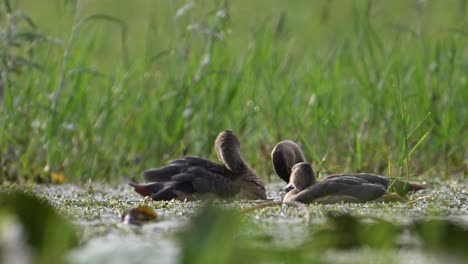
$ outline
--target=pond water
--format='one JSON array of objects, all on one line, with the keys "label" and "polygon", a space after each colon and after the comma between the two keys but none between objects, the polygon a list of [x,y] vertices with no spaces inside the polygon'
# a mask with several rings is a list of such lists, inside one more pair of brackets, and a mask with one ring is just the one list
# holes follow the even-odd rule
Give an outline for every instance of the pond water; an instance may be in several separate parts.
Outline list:
[{"label": "pond water", "polygon": [[[180,255],[180,245],[177,234],[188,224],[190,218],[203,206],[203,202],[155,202],[144,199],[135,193],[126,185],[111,186],[102,184],[80,185],[62,184],[64,185],[40,185],[32,187],[33,192],[46,199],[55,207],[75,223],[80,234],[80,246],[69,253],[69,260],[73,263],[154,263],[178,263]],[[320,225],[327,221],[328,212],[344,212],[354,216],[380,218],[397,225],[405,225],[419,219],[449,219],[458,223],[466,228],[468,224],[468,200],[467,183],[434,183],[431,188],[409,195],[409,202],[383,204],[373,203],[361,204],[309,205],[310,225],[305,224],[304,212],[298,208],[281,205],[262,208],[245,213],[248,220],[254,222],[258,228],[251,232],[253,237],[268,235],[271,246],[291,248],[301,244],[309,233],[305,232],[311,226]],[[403,235],[400,239],[399,247],[384,251],[372,249],[366,247],[348,250],[328,249],[322,255],[326,262],[335,263],[360,263],[364,262],[381,263],[438,263],[446,261],[463,263],[464,259],[447,254],[430,252],[422,249],[419,241],[410,235]],[[158,221],[139,226],[134,226],[121,223],[121,214],[127,209],[137,206],[143,204],[153,207],[158,215]],[[229,202],[219,201],[218,204],[223,207],[247,208],[259,204],[254,202]],[[268,184],[267,191],[274,200],[280,200],[282,184]]]}]

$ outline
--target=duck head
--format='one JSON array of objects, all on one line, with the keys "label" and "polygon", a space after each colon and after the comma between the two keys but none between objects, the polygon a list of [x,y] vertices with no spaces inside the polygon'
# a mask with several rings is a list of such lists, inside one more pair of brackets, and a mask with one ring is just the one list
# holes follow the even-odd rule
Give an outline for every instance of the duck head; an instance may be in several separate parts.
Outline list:
[{"label": "duck head", "polygon": [[309,187],[314,184],[315,184],[316,181],[313,169],[312,168],[307,162],[301,162],[296,164],[292,167],[290,179],[292,185],[297,191],[301,191]]},{"label": "duck head", "polygon": [[243,171],[246,167],[246,165],[240,154],[240,144],[239,140],[235,134],[231,130],[227,130],[220,133],[217,137],[215,141],[215,146],[217,155],[219,160],[224,163],[225,166],[230,170],[235,173],[239,173]]},{"label": "duck head", "polygon": [[293,189],[293,187],[290,182],[290,177],[292,168],[296,163],[305,162],[305,159],[302,151],[299,145],[293,141],[289,140],[284,140],[276,144],[272,151],[271,156],[274,169],[277,175],[282,179],[289,184],[283,188],[287,192]]}]

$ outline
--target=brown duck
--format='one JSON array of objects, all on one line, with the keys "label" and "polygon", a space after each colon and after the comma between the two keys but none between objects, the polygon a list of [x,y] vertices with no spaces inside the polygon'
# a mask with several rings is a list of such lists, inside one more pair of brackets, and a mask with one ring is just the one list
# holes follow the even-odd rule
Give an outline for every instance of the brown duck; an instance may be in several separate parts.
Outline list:
[{"label": "brown duck", "polygon": [[[351,197],[350,201],[357,201],[362,202],[375,199],[389,192],[394,192],[402,196],[406,195],[407,192],[419,190],[425,187],[396,179],[373,174],[363,173],[339,174],[330,175],[326,177],[319,183],[315,183],[315,175],[310,165],[306,163],[301,149],[294,141],[286,140],[278,143],[274,148],[272,152],[272,159],[274,168],[277,174],[286,182],[292,184],[288,190],[288,196],[299,194],[299,192],[307,190],[299,196],[299,200],[312,200],[326,195],[345,195],[346,200]],[[296,164],[300,164],[295,169],[295,183],[292,178],[293,169]],[[332,197],[332,200],[336,198],[339,202],[341,197]]]},{"label": "brown duck", "polygon": [[254,200],[267,198],[265,189],[263,184],[250,166],[242,159],[240,151],[240,143],[236,135],[231,131],[222,131],[215,140],[215,147],[218,158],[223,164],[219,164],[202,158],[187,156],[183,158],[172,161],[165,167],[147,170],[142,173],[143,178],[149,183],[143,184],[130,183],[136,192],[144,196],[150,196],[154,201],[175,199],[182,200],[196,200],[208,194],[212,194],[220,198],[226,198],[249,199]]},{"label": "brown duck", "polygon": [[283,201],[288,202],[294,201],[304,203],[309,203],[313,202],[320,203],[353,202],[355,203],[364,202],[375,200],[387,201],[394,200],[404,200],[397,194],[389,194],[383,184],[371,183],[359,177],[345,175],[338,177],[327,178],[319,182],[316,182],[314,173],[310,165],[305,162],[300,162],[293,166],[290,179],[293,189],[286,194]]}]

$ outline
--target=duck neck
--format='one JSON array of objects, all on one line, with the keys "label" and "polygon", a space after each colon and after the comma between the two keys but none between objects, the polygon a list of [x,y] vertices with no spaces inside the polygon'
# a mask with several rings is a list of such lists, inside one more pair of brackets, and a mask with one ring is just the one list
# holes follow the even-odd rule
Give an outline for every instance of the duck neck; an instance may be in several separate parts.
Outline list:
[{"label": "duck neck", "polygon": [[311,166],[307,163],[305,162],[304,162],[296,164],[293,168],[293,169],[291,177],[291,182],[294,187],[297,191],[301,191],[306,189],[316,183],[315,175],[313,170]]},{"label": "duck neck", "polygon": [[239,150],[234,150],[229,148],[227,149],[221,149],[219,152],[220,159],[221,159],[226,167],[231,171],[235,173],[240,173],[244,171],[248,168],[248,166],[241,156]]}]

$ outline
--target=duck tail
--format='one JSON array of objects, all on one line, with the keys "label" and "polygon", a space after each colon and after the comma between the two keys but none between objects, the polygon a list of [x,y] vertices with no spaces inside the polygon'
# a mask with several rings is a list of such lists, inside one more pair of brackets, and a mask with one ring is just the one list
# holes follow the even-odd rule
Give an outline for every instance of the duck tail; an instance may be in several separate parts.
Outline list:
[{"label": "duck tail", "polygon": [[426,189],[427,188],[422,185],[418,184],[411,183],[413,184],[410,184],[410,190],[415,191]]},{"label": "duck tail", "polygon": [[134,188],[135,192],[145,197],[147,196],[151,196],[151,194],[156,193],[161,190],[164,186],[163,184],[159,183],[158,183],[138,184],[130,182],[129,185]]}]

